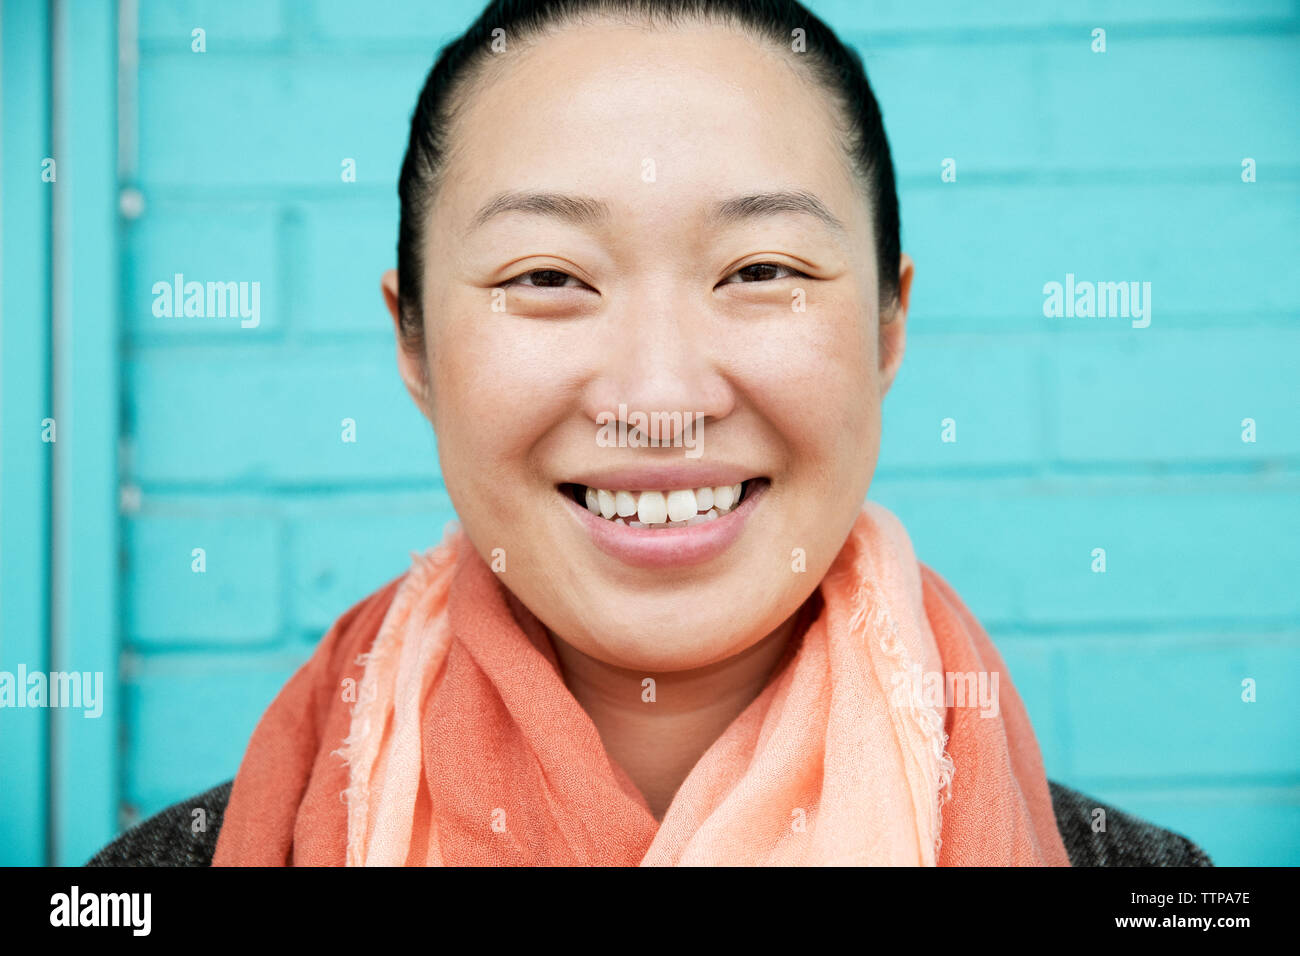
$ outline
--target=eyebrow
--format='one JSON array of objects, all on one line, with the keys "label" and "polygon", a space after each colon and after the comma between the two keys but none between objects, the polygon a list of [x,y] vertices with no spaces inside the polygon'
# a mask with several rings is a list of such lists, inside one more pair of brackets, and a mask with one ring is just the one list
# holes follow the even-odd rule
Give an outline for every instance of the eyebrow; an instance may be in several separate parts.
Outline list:
[{"label": "eyebrow", "polygon": [[[496,217],[511,212],[521,212],[546,216],[582,227],[604,225],[610,217],[610,208],[605,202],[589,197],[569,194],[508,191],[496,196],[478,210],[466,231],[466,236]],[[847,229],[822,201],[811,193],[800,190],[782,190],[738,196],[720,201],[710,210],[709,219],[720,225],[730,225],[778,214],[791,212],[809,215],[841,234],[847,235]]]},{"label": "eyebrow", "polygon": [[839,233],[847,235],[847,229],[822,201],[811,193],[799,190],[769,192],[736,197],[718,203],[712,217],[722,224],[731,224],[786,212],[792,212],[810,215]]}]

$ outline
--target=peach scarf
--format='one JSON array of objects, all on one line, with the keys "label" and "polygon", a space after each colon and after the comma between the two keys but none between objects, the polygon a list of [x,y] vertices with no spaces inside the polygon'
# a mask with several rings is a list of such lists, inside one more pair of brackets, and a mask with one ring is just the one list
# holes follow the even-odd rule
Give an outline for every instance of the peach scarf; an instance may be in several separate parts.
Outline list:
[{"label": "peach scarf", "polygon": [[[565,686],[546,630],[503,587],[460,531],[412,563],[411,570],[347,612],[266,710],[236,776],[213,865],[741,865],[780,864],[963,865],[1067,865],[1034,732],[1000,656],[979,624],[942,578],[916,560],[904,528],[886,508],[868,502],[823,582],[820,611],[799,640],[793,640],[760,694],[712,745],[684,781],[662,821],[657,823],[634,785],[605,752],[595,727]],[[993,689],[995,703],[944,699],[945,674]]]}]

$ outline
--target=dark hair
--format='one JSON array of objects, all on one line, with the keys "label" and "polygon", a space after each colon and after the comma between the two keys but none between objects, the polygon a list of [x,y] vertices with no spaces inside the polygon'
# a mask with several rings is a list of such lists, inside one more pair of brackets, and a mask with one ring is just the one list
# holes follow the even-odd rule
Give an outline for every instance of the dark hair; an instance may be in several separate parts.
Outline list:
[{"label": "dark hair", "polygon": [[465,34],[442,49],[425,82],[413,114],[409,140],[399,180],[400,219],[397,249],[400,322],[405,347],[422,352],[424,337],[421,295],[422,247],[429,209],[439,187],[449,148],[449,130],[459,110],[458,95],[479,76],[493,56],[493,41],[504,36],[511,45],[537,37],[571,22],[607,17],[649,20],[654,23],[717,22],[735,26],[757,38],[791,49],[798,29],[805,48],[798,55],[836,102],[846,153],[869,198],[872,208],[882,313],[898,299],[900,227],[894,171],[881,114],[858,53],[843,44],[823,22],[795,0],[492,0]]}]

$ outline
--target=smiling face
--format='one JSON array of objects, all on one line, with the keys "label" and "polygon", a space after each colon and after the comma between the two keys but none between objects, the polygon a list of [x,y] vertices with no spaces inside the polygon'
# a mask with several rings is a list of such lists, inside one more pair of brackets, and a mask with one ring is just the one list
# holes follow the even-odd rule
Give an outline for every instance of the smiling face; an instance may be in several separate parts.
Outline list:
[{"label": "smiling face", "polygon": [[[403,376],[436,431],[444,481],[468,537],[485,560],[504,548],[503,582],[561,641],[599,661],[636,670],[676,671],[717,662],[755,645],[795,613],[818,583],[844,542],[867,491],[878,455],[881,401],[899,360],[910,269],[904,269],[899,316],[881,328],[870,212],[836,134],[832,100],[788,55],[718,25],[655,29],[604,22],[567,28],[501,56],[473,86],[451,133],[452,151],[429,218],[423,251],[425,355],[401,355]],[[658,446],[638,441],[651,421],[658,426]],[[744,497],[725,508],[736,483]],[[635,527],[675,520],[682,526]]]}]

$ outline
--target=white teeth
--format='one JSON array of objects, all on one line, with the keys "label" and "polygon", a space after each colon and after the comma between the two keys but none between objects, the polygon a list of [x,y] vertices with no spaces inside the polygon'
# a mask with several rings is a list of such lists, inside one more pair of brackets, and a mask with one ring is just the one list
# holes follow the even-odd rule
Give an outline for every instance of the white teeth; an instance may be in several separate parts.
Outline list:
[{"label": "white teeth", "polygon": [[734,490],[734,486],[720,486],[714,489],[714,504],[718,510],[724,512],[730,510],[735,498]]},{"label": "white teeth", "polygon": [[695,516],[698,512],[694,490],[671,490],[667,497],[667,513],[670,520],[676,522],[683,522]]},{"label": "white teeth", "polygon": [[743,482],[730,485],[685,489],[638,491],[585,488],[583,498],[588,509],[594,514],[630,527],[648,527],[657,528],[689,526],[717,519],[735,508],[739,502],[743,491]]},{"label": "white teeth", "polygon": [[667,505],[663,494],[658,491],[643,491],[640,496],[638,504],[638,519],[645,524],[661,523],[667,521]]},{"label": "white teeth", "polygon": [[615,516],[616,512],[615,500],[614,496],[610,491],[598,488],[597,493],[600,512],[604,518],[611,519]]}]

